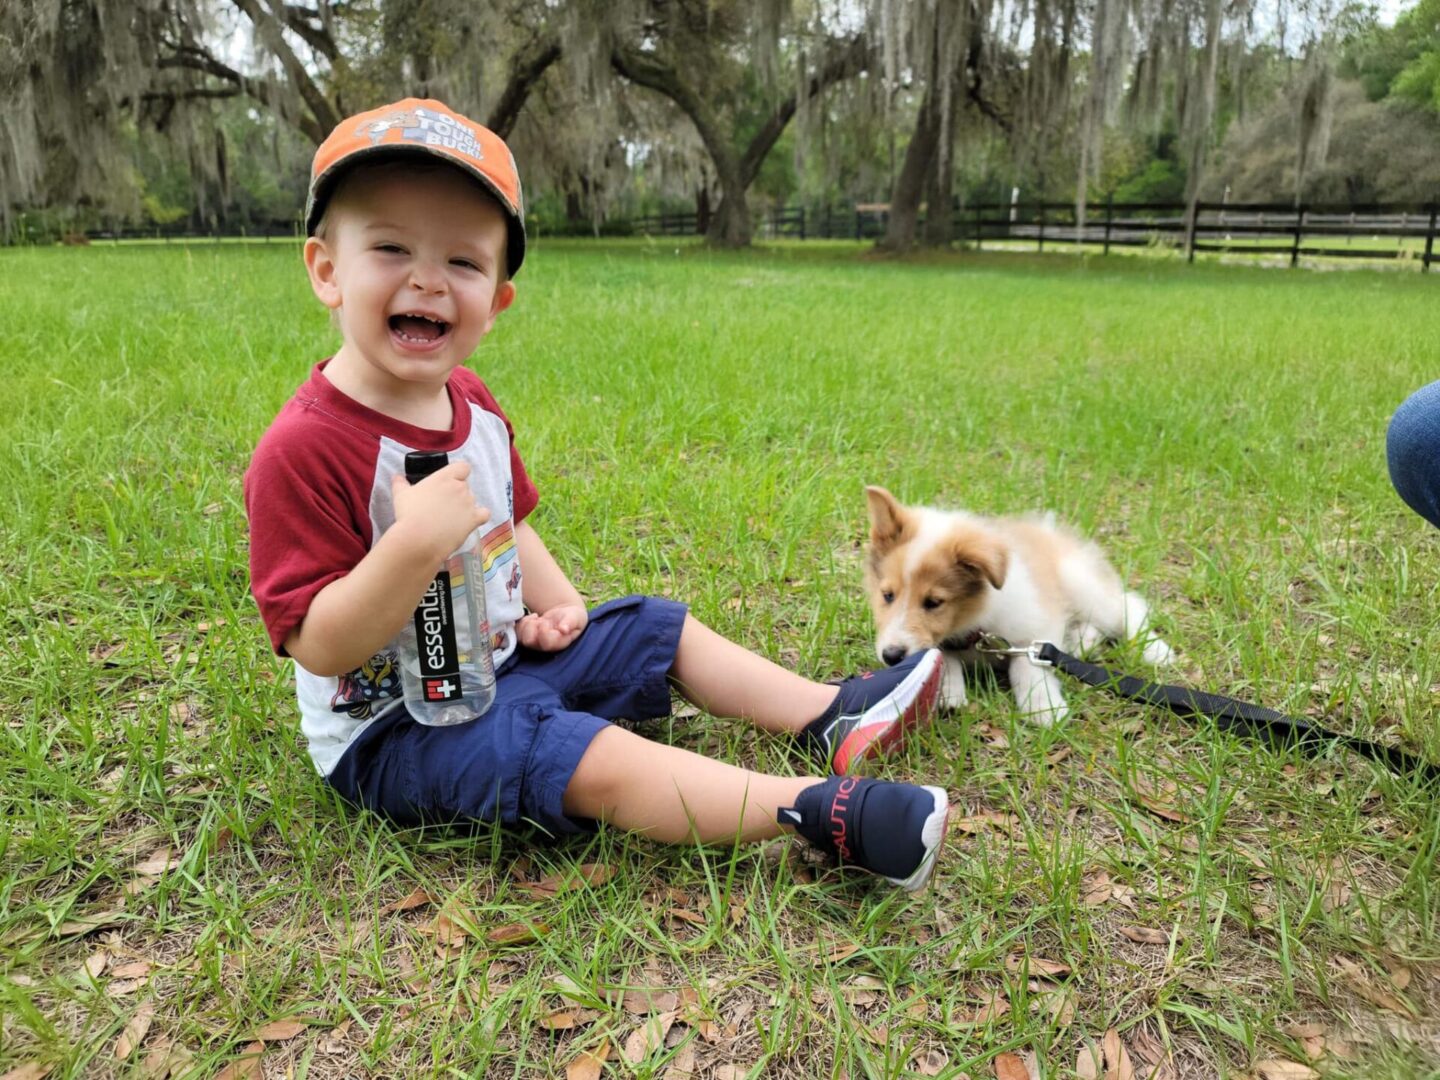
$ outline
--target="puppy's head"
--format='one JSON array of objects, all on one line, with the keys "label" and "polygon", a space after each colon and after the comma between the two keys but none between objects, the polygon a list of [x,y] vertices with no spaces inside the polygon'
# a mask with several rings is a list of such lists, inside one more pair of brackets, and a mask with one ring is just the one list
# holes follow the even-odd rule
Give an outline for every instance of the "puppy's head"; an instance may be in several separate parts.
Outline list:
[{"label": "puppy's head", "polygon": [[1008,561],[1004,543],[978,520],[921,507],[902,506],[884,487],[866,487],[871,527],[865,567],[865,583],[876,624],[876,653],[885,664],[894,665],[910,654],[937,645],[975,629],[990,590],[1003,587]]}]

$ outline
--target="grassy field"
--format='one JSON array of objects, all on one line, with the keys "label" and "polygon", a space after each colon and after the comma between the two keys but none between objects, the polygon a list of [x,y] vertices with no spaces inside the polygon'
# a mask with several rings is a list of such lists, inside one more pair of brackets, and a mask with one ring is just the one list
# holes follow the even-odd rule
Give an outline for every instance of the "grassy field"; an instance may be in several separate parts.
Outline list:
[{"label": "grassy field", "polygon": [[[335,804],[304,756],[287,667],[269,655],[248,590],[240,478],[255,439],[334,337],[289,245],[0,251],[0,361],[9,391],[0,422],[0,577],[7,676],[0,691],[0,1072],[29,1076],[324,1076],[893,1077],[1295,1077],[1416,1078],[1440,1074],[1440,801],[1341,752],[1316,760],[1274,753],[1075,686],[1069,725],[1045,732],[1022,725],[1004,691],[984,687],[877,772],[947,785],[957,812],[935,889],[915,898],[813,862],[798,845],[672,850],[611,832],[547,847],[523,833],[403,832]],[[905,498],[1004,513],[1048,506],[1102,540],[1183,654],[1175,676],[1440,757],[1440,538],[1396,499],[1384,475],[1384,425],[1398,401],[1438,373],[1440,276],[1288,273],[1132,259],[1088,260],[989,254],[892,263],[838,243],[721,256],[673,243],[540,244],[518,280],[520,299],[472,361],[509,412],[543,499],[533,521],[591,601],[636,590],[684,598],[709,625],[809,675],[828,678],[872,662],[859,568],[866,482]],[[702,715],[683,715],[646,733],[769,770],[797,768],[785,745]]]}]

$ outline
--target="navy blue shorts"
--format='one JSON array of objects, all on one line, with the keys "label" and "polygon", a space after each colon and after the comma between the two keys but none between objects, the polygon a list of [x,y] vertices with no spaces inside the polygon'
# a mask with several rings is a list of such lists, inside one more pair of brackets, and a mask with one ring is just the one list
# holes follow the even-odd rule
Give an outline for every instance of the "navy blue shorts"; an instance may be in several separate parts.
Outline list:
[{"label": "navy blue shorts", "polygon": [[445,727],[422,726],[401,706],[372,722],[348,747],[326,781],[346,800],[380,813],[400,825],[473,820],[511,824],[529,821],[553,833],[577,833],[594,825],[564,814],[563,794],[590,741],[613,720],[662,718],[670,715],[669,675],[688,608],[682,604],[653,597],[629,596],[593,608],[584,632],[567,648],[554,654],[519,648],[498,671],[495,703],[483,716],[469,723]]}]

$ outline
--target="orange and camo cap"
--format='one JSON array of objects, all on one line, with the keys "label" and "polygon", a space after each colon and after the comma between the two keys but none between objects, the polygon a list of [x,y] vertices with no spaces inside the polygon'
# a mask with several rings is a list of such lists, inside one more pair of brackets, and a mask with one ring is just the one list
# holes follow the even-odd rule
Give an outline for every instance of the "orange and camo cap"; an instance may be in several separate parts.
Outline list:
[{"label": "orange and camo cap", "polygon": [[508,273],[513,276],[523,260],[526,245],[521,184],[513,156],[504,141],[495,133],[435,100],[409,98],[349,117],[336,126],[315,153],[305,215],[307,235],[313,235],[341,175],[355,165],[408,158],[432,158],[456,166],[479,182],[500,204],[506,214],[508,229]]}]

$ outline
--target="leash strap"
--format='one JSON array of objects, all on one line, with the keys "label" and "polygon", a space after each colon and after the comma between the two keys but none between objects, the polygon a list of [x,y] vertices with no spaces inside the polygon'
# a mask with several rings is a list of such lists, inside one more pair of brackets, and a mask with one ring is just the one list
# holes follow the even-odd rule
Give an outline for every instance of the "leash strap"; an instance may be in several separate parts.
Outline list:
[{"label": "leash strap", "polygon": [[1336,742],[1402,775],[1417,774],[1431,783],[1440,781],[1440,767],[1398,748],[1334,732],[1271,709],[1227,697],[1180,687],[1149,682],[1080,660],[1048,642],[1036,642],[1031,660],[1049,665],[1093,687],[1106,689],[1121,697],[1163,707],[1182,717],[1202,716],[1212,718],[1219,728],[1286,747],[1293,746],[1314,754]]}]

